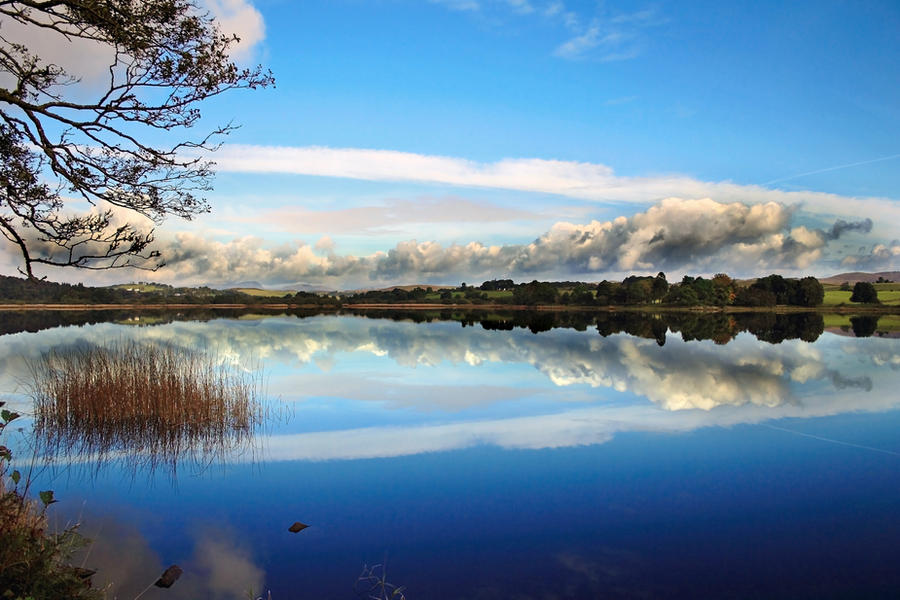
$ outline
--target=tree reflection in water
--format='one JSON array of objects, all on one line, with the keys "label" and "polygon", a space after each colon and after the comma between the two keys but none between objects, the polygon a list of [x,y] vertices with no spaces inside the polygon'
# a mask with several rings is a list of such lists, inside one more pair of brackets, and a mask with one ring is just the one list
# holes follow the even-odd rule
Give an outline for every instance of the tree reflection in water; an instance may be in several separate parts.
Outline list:
[{"label": "tree reflection in water", "polygon": [[174,476],[180,463],[201,469],[234,453],[250,449],[255,430],[263,421],[265,412],[261,403],[262,377],[258,370],[246,370],[219,360],[215,354],[169,345],[124,341],[116,344],[83,346],[60,352],[50,351],[31,365],[31,391],[35,414],[34,434],[39,454],[48,459],[61,459],[100,466],[111,461],[119,461],[136,471],[145,469],[151,472],[164,466]]}]

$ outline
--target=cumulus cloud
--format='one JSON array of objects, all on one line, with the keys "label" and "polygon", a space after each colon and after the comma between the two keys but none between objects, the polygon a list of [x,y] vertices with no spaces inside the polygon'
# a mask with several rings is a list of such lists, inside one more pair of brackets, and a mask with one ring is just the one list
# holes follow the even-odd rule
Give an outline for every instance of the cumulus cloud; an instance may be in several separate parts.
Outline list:
[{"label": "cumulus cloud", "polygon": [[873,227],[873,222],[869,217],[861,221],[855,222],[847,222],[842,219],[835,222],[831,229],[826,233],[826,238],[830,240],[834,240],[839,238],[843,234],[850,231],[858,231],[864,233],[869,233]]},{"label": "cumulus cloud", "polygon": [[846,256],[841,262],[842,266],[859,270],[879,270],[893,268],[897,268],[900,263],[900,241],[895,240],[887,244],[878,243],[874,245],[866,252]]},{"label": "cumulus cloud", "polygon": [[617,176],[611,167],[603,164],[530,158],[508,158],[486,163],[451,157],[384,150],[318,147],[281,147],[246,145],[225,145],[214,156],[219,171],[253,173],[281,173],[377,181],[410,182],[543,193],[599,202],[651,204],[670,197],[695,198],[712,198],[719,202],[739,202],[755,204],[774,202],[787,205],[802,205],[806,212],[857,219],[860,213],[878,215],[886,222],[900,222],[900,208],[895,201],[878,198],[855,198],[813,191],[784,191],[757,185],[743,185],[726,181],[709,182],[679,175],[663,175],[636,177]]},{"label": "cumulus cloud", "polygon": [[259,238],[244,237],[225,242],[211,241],[191,233],[181,233],[164,250],[168,277],[180,280],[201,278],[210,282],[252,279],[275,283],[307,281],[335,284],[375,282],[450,281],[462,278],[501,276],[517,277],[597,275],[605,273],[689,269],[698,272],[725,270],[741,274],[775,269],[804,270],[821,258],[829,241],[849,230],[865,230],[870,224],[839,222],[828,231],[801,226],[791,227],[792,209],[772,202],[763,204],[723,203],[709,199],[687,200],[669,198],[641,213],[604,222],[595,221],[585,224],[560,222],[529,244],[486,245],[479,242],[445,245],[431,241],[407,240],[384,252],[366,256],[338,255],[332,242],[320,242],[315,248],[304,244],[266,247]]}]

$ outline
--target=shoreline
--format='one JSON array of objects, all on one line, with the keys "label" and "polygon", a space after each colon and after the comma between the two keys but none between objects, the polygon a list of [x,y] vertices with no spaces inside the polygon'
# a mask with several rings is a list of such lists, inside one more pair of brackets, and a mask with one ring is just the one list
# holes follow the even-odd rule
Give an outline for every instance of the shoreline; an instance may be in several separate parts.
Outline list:
[{"label": "shoreline", "polygon": [[771,312],[783,314],[809,312],[836,314],[900,314],[900,306],[870,305],[850,306],[846,305],[809,307],[781,305],[772,307],[716,306],[621,305],[595,306],[487,304],[376,303],[361,303],[336,306],[309,304],[277,303],[260,303],[198,304],[184,303],[150,304],[139,303],[127,304],[40,304],[0,304],[0,312],[31,311],[154,310],[220,309],[307,310],[318,310],[324,312],[336,312],[342,310],[404,310],[421,311],[428,310],[499,311],[576,312],[643,312],[732,313],[750,313]]}]

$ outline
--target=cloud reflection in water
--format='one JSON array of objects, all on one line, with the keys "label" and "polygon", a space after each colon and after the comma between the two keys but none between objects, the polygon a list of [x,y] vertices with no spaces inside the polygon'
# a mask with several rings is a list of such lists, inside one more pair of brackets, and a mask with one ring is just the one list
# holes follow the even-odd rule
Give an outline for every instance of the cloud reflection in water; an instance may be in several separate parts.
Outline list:
[{"label": "cloud reflection in water", "polygon": [[[25,361],[52,346],[92,343],[111,338],[140,339],[193,348],[212,348],[222,360],[238,366],[260,360],[266,370],[268,394],[297,404],[296,419],[303,422],[303,432],[275,431],[265,439],[268,458],[275,460],[315,460],[407,455],[491,444],[506,448],[540,448],[603,443],[620,431],[687,431],[706,426],[727,426],[781,418],[822,416],[852,411],[883,411],[898,407],[893,391],[900,383],[900,340],[845,338],[824,333],[814,344],[794,339],[771,345],[742,333],[725,346],[708,341],[684,342],[679,334],[669,333],[662,347],[655,340],[618,334],[602,337],[594,330],[555,329],[534,335],[527,330],[496,331],[448,322],[417,323],[355,317],[276,318],[247,321],[176,322],[154,327],[132,328],[108,324],[8,336],[0,352],[0,379],[9,390]],[[371,423],[315,425],[323,407],[338,406],[377,415]]]}]

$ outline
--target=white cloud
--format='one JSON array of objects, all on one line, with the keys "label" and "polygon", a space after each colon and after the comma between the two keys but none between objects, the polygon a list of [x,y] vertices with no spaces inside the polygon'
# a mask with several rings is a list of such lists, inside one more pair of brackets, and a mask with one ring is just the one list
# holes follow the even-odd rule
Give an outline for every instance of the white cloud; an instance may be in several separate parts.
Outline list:
[{"label": "white cloud", "polygon": [[536,213],[516,208],[486,203],[478,203],[455,196],[438,197],[422,196],[412,200],[390,199],[373,206],[363,206],[326,210],[314,210],[299,206],[287,206],[271,210],[257,211],[250,215],[243,214],[226,217],[226,220],[235,220],[245,223],[251,222],[265,224],[268,228],[298,233],[317,233],[326,232],[332,235],[342,233],[367,234],[380,233],[404,224],[464,223],[468,224],[503,223],[521,219],[526,220],[538,218]]},{"label": "white cloud", "polygon": [[771,202],[763,204],[723,203],[708,199],[687,200],[669,198],[641,213],[604,222],[595,221],[585,224],[560,222],[528,244],[487,245],[480,242],[444,245],[433,241],[406,240],[385,251],[365,256],[339,255],[331,241],[322,242],[315,248],[305,244],[267,247],[260,238],[242,237],[226,242],[208,240],[193,233],[181,233],[161,247],[168,267],[160,275],[168,280],[221,282],[253,279],[273,283],[314,282],[346,288],[376,281],[386,283],[435,283],[496,276],[523,278],[539,277],[594,276],[607,273],[671,271],[709,272],[726,271],[739,275],[756,274],[762,271],[807,269],[821,259],[828,244],[843,232],[857,228],[852,222],[827,231],[800,226],[790,227],[793,209]]},{"label": "white cloud", "polygon": [[889,244],[880,243],[873,245],[867,253],[861,253],[844,257],[840,264],[845,267],[866,270],[872,270],[896,268],[900,260],[900,241],[895,240]]}]

